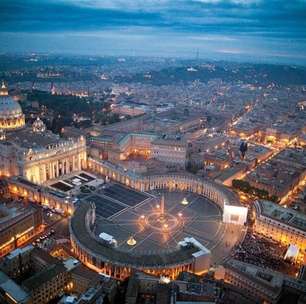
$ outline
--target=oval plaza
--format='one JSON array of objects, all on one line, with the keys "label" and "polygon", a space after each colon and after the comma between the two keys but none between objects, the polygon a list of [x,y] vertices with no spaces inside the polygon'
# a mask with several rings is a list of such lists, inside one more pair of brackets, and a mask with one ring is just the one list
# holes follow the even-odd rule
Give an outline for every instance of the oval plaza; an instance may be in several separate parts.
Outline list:
[{"label": "oval plaza", "polygon": [[[70,227],[71,241],[74,252],[83,263],[93,269],[119,279],[123,279],[129,276],[134,269],[157,275],[162,275],[175,278],[180,271],[190,271],[196,273],[202,273],[208,270],[212,262],[216,262],[216,258],[222,260],[229,251],[242,236],[240,226],[246,222],[247,208],[241,206],[235,195],[226,188],[213,182],[185,175],[138,176],[106,162],[88,159],[88,169],[92,172],[103,175],[122,185],[122,192],[129,191],[143,194],[147,196],[142,202],[131,206],[108,218],[101,220],[97,213],[99,200],[93,196],[79,204],[71,220]],[[202,238],[206,233],[215,237],[208,241]],[[121,237],[131,227],[132,233]],[[154,251],[155,242],[162,244]],[[133,249],[138,247],[138,242],[141,249]],[[106,194],[112,192],[110,188]]]}]

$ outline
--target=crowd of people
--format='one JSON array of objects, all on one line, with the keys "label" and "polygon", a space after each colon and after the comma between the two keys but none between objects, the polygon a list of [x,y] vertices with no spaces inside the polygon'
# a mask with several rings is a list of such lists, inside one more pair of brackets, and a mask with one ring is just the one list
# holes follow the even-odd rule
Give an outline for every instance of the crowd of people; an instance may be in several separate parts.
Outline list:
[{"label": "crowd of people", "polygon": [[250,230],[246,235],[244,241],[235,248],[232,253],[233,258],[240,260],[244,262],[256,265],[262,267],[267,268],[289,274],[292,274],[296,272],[296,266],[291,262],[284,259],[287,247],[277,242],[259,235],[252,233]]}]

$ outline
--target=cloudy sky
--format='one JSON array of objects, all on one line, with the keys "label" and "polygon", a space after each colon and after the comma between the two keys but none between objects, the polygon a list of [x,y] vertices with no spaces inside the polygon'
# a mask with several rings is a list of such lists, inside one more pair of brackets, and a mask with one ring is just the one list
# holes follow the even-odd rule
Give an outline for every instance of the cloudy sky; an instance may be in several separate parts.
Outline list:
[{"label": "cloudy sky", "polygon": [[306,0],[118,0],[0,0],[0,52],[43,52],[106,55],[130,55],[195,57],[198,51],[200,57],[214,59],[254,60],[264,62],[284,62],[306,64]]}]

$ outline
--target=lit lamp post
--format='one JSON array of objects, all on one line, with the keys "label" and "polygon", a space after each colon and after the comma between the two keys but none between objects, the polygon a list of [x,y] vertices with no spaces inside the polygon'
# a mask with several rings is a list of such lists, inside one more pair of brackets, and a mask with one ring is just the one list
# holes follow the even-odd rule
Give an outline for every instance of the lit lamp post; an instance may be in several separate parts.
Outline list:
[{"label": "lit lamp post", "polygon": [[182,205],[188,205],[189,203],[185,197],[184,198],[181,202]]},{"label": "lit lamp post", "polygon": [[127,239],[127,244],[130,246],[134,246],[137,242],[133,236],[130,236],[128,240]]}]

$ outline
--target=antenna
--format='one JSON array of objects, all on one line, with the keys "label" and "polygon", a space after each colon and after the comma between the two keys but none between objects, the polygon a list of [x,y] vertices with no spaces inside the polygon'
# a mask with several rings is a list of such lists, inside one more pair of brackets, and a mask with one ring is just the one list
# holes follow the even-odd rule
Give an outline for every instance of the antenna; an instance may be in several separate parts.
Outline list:
[{"label": "antenna", "polygon": [[196,52],[196,61],[200,60],[199,59],[199,49],[197,49]]}]

